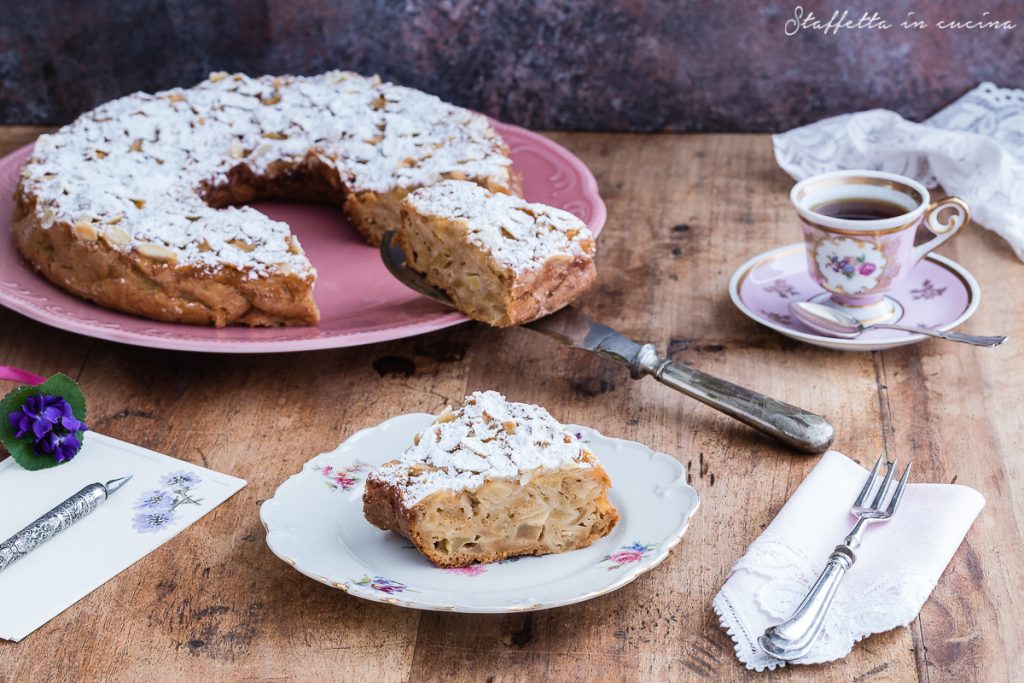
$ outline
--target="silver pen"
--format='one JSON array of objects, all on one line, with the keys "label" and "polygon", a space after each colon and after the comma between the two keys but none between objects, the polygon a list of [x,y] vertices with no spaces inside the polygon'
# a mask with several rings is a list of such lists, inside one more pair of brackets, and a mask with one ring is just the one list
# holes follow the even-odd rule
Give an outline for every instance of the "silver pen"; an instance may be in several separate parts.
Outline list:
[{"label": "silver pen", "polygon": [[97,483],[90,484],[58,505],[14,535],[0,544],[0,571],[17,561],[54,536],[72,525],[92,512],[111,495],[131,479],[131,475],[110,481],[105,484]]}]

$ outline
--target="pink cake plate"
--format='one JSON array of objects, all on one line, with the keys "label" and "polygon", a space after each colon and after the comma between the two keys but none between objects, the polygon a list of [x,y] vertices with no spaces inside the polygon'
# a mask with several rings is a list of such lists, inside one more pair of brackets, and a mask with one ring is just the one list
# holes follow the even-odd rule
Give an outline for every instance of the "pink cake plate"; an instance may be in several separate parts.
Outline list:
[{"label": "pink cake plate", "polygon": [[[139,346],[199,352],[232,353],[289,352],[355,346],[417,335],[463,323],[468,318],[409,290],[387,273],[376,248],[369,246],[340,210],[327,206],[281,202],[259,202],[252,205],[275,220],[286,222],[298,237],[319,275],[313,296],[321,312],[321,321],[317,326],[265,328],[230,327],[221,329],[157,322],[106,309],[64,291],[37,275],[18,253],[9,236],[13,207],[12,197],[21,168],[31,152],[31,144],[0,159],[0,305],[48,325],[92,337]],[[579,216],[596,235],[604,225],[607,212],[592,174],[583,162],[559,144],[525,129],[491,120],[493,125],[510,146],[515,169],[522,175],[524,194],[528,200],[556,206]]]},{"label": "pink cake plate", "polygon": [[[751,319],[784,335],[816,346],[845,351],[867,351],[884,350],[915,343],[930,338],[924,335],[891,330],[870,330],[853,339],[842,339],[820,335],[793,318],[788,309],[789,302],[812,300],[819,303],[827,303],[828,293],[813,281],[808,273],[805,248],[802,242],[777,248],[753,257],[741,266],[732,276],[729,287],[730,296],[737,307]],[[903,281],[889,293],[903,311],[898,324],[950,330],[967,320],[977,309],[980,299],[980,286],[969,272],[951,259],[932,253],[919,262]]]}]

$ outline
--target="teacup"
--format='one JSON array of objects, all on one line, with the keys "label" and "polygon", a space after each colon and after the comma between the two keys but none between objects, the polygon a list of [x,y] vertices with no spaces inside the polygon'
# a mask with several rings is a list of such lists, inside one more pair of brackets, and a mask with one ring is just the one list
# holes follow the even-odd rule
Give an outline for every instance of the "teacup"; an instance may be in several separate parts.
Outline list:
[{"label": "teacup", "polygon": [[[959,198],[951,197],[931,202],[928,190],[915,180],[892,173],[864,170],[850,170],[816,175],[798,182],[791,191],[791,200],[798,214],[806,245],[808,268],[813,279],[828,292],[814,299],[841,309],[866,324],[892,321],[903,315],[900,305],[885,294],[905,278],[923,257],[954,235],[969,219],[968,205]],[[914,244],[918,227],[921,223],[936,236],[918,246]]]}]

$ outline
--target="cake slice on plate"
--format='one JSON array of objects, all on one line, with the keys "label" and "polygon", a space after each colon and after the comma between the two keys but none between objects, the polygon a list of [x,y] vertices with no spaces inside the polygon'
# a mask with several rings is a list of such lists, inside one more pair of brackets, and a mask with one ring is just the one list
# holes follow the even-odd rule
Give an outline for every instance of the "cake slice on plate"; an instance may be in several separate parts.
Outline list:
[{"label": "cake slice on plate", "polygon": [[488,189],[467,181],[449,180],[413,191],[402,202],[402,219],[396,240],[406,254],[410,267],[423,274],[430,283],[444,290],[459,309],[472,318],[500,327],[519,325],[560,309],[582,294],[595,279],[594,238],[582,220],[565,211]]},{"label": "cake slice on plate", "polygon": [[584,548],[608,534],[617,522],[618,514],[606,495],[612,483],[595,455],[542,407],[509,401],[493,390],[470,394],[458,410],[445,409],[433,424],[414,438],[414,444],[397,460],[386,463],[367,477],[363,500],[365,518],[375,526],[402,534],[439,567],[457,567],[522,555],[542,555]]}]

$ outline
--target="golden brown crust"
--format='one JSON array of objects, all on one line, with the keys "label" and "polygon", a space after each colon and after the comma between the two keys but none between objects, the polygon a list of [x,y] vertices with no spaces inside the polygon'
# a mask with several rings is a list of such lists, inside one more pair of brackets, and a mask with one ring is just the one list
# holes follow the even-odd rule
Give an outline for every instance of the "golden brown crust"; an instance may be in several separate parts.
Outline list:
[{"label": "golden brown crust", "polygon": [[545,541],[544,533],[558,533],[541,524],[538,538],[510,535],[486,544],[468,543],[453,552],[447,547],[438,545],[437,537],[431,534],[424,521],[428,516],[435,525],[440,519],[442,525],[458,534],[500,526],[500,522],[486,524],[490,518],[474,519],[481,516],[482,496],[486,499],[485,487],[494,482],[488,481],[477,492],[457,492],[443,491],[432,494],[410,507],[405,506],[401,487],[371,477],[367,479],[363,500],[365,518],[379,528],[401,534],[411,542],[438,567],[462,567],[478,562],[486,563],[523,555],[542,555],[585,548],[610,533],[620,517],[608,499],[607,490],[612,486],[606,472],[594,458],[588,458],[594,466],[542,473],[524,484],[513,483],[517,490],[510,500],[511,510],[497,508],[501,521],[515,514],[516,501],[532,500],[545,491],[567,491],[581,481],[599,491],[599,495],[586,502],[584,525],[571,525],[555,543]]},{"label": "golden brown crust", "polygon": [[596,277],[596,266],[590,254],[586,256],[572,259],[549,259],[539,268],[527,272],[518,276],[506,294],[505,305],[507,313],[505,318],[492,323],[500,327],[520,325],[556,311],[571,303],[590,287]]},{"label": "golden brown crust", "polygon": [[238,324],[254,326],[315,324],[320,318],[312,297],[312,278],[304,278],[296,274],[280,273],[256,280],[248,278],[245,273],[230,268],[211,273],[145,256],[137,251],[125,253],[114,248],[100,235],[58,221],[46,230],[41,226],[32,203],[18,196],[12,230],[16,246],[29,263],[47,279],[66,290],[109,308],[161,321],[220,326]]}]

